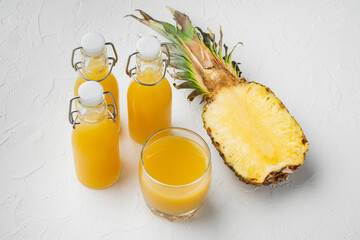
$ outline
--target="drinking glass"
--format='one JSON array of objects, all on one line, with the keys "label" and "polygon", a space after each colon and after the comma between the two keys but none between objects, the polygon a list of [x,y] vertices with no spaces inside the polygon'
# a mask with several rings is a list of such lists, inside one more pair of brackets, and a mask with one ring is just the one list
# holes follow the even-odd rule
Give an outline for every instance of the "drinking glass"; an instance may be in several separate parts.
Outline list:
[{"label": "drinking glass", "polygon": [[[141,157],[139,167],[139,177],[142,194],[147,205],[154,214],[165,218],[171,221],[184,220],[193,216],[201,206],[205,198],[209,188],[211,176],[211,158],[208,146],[204,140],[196,133],[187,129],[171,127],[159,131],[150,136],[144,144],[141,153]],[[152,176],[148,172],[146,164],[144,164],[144,159],[148,159],[148,154],[155,154],[149,150],[162,139],[165,141],[167,136],[179,136],[184,138],[197,146],[200,151],[188,152],[186,156],[188,159],[194,157],[199,157],[199,152],[203,154],[204,161],[203,170],[200,176],[193,181],[186,184],[170,184],[159,179],[162,173],[166,174],[166,166],[172,166],[173,162],[166,162],[174,160],[174,154],[177,154],[176,158],[182,157],[182,153],[185,154],[187,145],[176,146],[177,151],[171,152],[168,151],[165,160],[163,159],[162,165],[157,166],[157,174]],[[183,171],[185,168],[180,168],[176,175],[180,177],[187,176],[192,173],[193,169],[198,166],[188,166],[186,164],[187,171]],[[157,150],[162,151],[161,148]]]}]

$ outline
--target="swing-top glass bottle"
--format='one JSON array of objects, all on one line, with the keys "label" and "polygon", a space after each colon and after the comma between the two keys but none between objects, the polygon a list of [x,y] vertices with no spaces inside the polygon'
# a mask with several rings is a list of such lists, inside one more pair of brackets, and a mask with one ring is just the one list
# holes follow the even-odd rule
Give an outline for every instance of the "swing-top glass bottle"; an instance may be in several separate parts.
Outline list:
[{"label": "swing-top glass bottle", "polygon": [[[78,90],[79,95],[71,99],[69,109],[69,122],[73,125],[72,138],[72,143],[74,160],[76,173],[79,180],[85,186],[96,189],[106,188],[114,183],[118,178],[120,171],[119,141],[118,128],[116,124],[117,106],[116,102],[111,92],[104,92],[103,87],[98,83],[94,81],[88,81],[80,85]],[[111,99],[111,102],[107,103],[105,95]],[[73,110],[74,106],[78,108]]]},{"label": "swing-top glass bottle", "polygon": [[[127,92],[128,119],[129,131],[131,137],[138,143],[143,144],[150,135],[161,129],[171,127],[172,92],[170,85],[165,76],[167,67],[169,63],[169,53],[165,44],[161,44],[157,38],[148,36],[140,39],[137,43],[137,52],[130,55],[127,63],[126,72],[132,79]],[[135,55],[136,57],[136,66],[129,70],[130,58]],[[167,50],[167,59],[163,59],[161,49]]]}]

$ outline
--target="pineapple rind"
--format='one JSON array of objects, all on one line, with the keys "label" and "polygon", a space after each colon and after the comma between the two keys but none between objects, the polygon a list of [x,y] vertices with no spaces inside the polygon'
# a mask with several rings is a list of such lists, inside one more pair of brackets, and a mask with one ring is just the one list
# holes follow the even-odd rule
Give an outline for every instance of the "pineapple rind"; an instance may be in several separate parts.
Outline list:
[{"label": "pineapple rind", "polygon": [[212,140],[214,145],[218,150],[226,163],[239,177],[242,181],[258,185],[265,185],[287,179],[287,177],[303,163],[308,146],[306,139],[299,125],[278,98],[267,88],[257,83],[241,83],[234,87],[220,89],[217,93],[213,95],[211,102],[204,107],[203,118],[204,126]]}]

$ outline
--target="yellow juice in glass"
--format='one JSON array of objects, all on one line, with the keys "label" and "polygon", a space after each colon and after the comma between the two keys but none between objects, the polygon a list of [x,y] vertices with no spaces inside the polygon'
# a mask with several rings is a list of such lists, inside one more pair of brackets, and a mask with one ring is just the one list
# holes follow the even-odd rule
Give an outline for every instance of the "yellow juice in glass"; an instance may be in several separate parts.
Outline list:
[{"label": "yellow juice in glass", "polygon": [[[160,82],[152,86],[143,85],[133,80],[129,85],[127,96],[129,131],[131,137],[138,143],[143,144],[148,137],[155,132],[161,129],[167,128],[171,126],[171,119],[172,97],[171,87],[166,78],[163,78]],[[161,79],[163,72],[155,71],[149,67],[136,76],[138,80],[145,84],[154,84]]]},{"label": "yellow juice in glass", "polygon": [[145,144],[142,153],[142,160],[140,161],[139,174],[141,189],[146,203],[153,212],[170,220],[174,220],[185,219],[192,216],[198,209],[204,200],[209,188],[211,176],[211,168],[210,155],[206,143],[198,140],[204,141],[198,136],[188,130],[177,128],[168,128],[153,135]]}]

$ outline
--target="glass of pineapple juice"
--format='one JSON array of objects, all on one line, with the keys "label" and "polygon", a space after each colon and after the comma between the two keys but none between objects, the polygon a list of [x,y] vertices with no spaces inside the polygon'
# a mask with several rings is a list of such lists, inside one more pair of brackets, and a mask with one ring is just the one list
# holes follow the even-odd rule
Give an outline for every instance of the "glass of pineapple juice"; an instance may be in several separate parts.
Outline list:
[{"label": "glass of pineapple juice", "polygon": [[171,221],[184,220],[193,216],[202,204],[205,198],[209,188],[211,176],[211,158],[208,146],[204,140],[197,134],[187,129],[171,127],[159,131],[150,136],[144,144],[141,153],[141,157],[139,167],[139,177],[142,193],[146,203],[152,212]]}]

